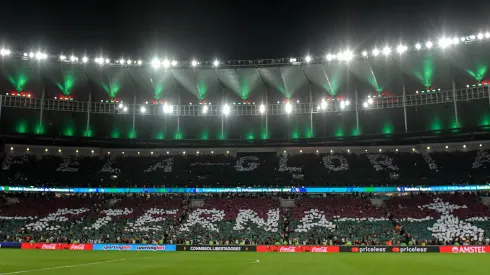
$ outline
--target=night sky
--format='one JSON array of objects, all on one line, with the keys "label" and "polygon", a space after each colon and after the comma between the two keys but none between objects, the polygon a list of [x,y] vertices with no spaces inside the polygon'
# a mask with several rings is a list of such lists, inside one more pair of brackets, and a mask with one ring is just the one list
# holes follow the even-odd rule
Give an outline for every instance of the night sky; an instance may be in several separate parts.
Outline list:
[{"label": "night sky", "polygon": [[112,58],[123,56],[148,59],[156,55],[182,60],[245,59],[268,58],[311,55],[323,55],[329,51],[335,52],[347,46],[358,51],[385,43],[397,44],[400,38],[410,43],[415,40],[425,41],[430,38],[436,40],[440,34],[461,35],[490,30],[490,1],[461,0],[457,1],[416,0],[408,1],[299,1],[232,1],[191,0],[169,1],[122,1],[12,1],[2,3],[0,22],[0,43],[14,50],[23,51],[42,49],[54,54],[62,52],[94,56],[101,53]]}]

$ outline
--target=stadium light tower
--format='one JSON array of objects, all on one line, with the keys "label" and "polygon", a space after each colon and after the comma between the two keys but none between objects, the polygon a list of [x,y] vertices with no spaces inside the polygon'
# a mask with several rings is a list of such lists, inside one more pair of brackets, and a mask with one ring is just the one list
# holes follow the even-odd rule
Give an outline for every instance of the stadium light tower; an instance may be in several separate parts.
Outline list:
[{"label": "stadium light tower", "polygon": [[225,116],[230,114],[230,106],[227,104],[226,103],[223,107],[222,111]]},{"label": "stadium light tower", "polygon": [[292,111],[292,106],[290,102],[287,102],[285,105],[285,110],[287,114],[290,114]]}]

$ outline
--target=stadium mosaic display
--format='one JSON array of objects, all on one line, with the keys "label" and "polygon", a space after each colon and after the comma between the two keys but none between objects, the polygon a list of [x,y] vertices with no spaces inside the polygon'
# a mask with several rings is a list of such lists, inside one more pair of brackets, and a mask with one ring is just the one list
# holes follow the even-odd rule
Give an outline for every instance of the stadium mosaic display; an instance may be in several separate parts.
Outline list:
[{"label": "stadium mosaic display", "polygon": [[95,137],[116,139],[191,140],[250,140],[273,139],[334,138],[364,135],[387,135],[409,132],[431,132],[436,134],[444,130],[460,131],[490,127],[488,87],[488,42],[483,41],[471,44],[406,53],[356,58],[349,62],[338,61],[302,63],[222,63],[218,66],[153,68],[149,66],[123,66],[112,64],[102,66],[94,63],[45,60],[26,57],[5,56],[0,59],[0,72],[1,112],[0,131],[4,134],[35,134],[53,137]]}]

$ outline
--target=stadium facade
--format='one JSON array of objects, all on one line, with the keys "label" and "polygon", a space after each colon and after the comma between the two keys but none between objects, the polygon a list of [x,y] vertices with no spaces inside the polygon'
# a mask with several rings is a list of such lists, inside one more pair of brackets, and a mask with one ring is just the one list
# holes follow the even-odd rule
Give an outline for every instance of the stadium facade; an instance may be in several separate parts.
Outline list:
[{"label": "stadium facade", "polygon": [[339,141],[369,137],[393,140],[397,137],[417,136],[460,135],[464,133],[483,133],[490,125],[490,99],[488,95],[488,66],[490,59],[487,49],[488,43],[484,41],[445,49],[434,48],[399,55],[395,53],[366,58],[357,58],[347,62],[338,61],[286,62],[280,60],[265,62],[223,62],[217,66],[178,66],[158,69],[137,64],[131,66],[48,60],[40,61],[35,58],[10,56],[1,58],[0,70],[1,112],[0,130],[5,139],[15,143],[20,138],[32,135],[63,140],[73,140],[84,137],[114,142],[125,140],[153,142],[178,142],[182,147],[197,141],[207,141],[255,143],[262,141],[295,142],[309,142],[321,140]]}]

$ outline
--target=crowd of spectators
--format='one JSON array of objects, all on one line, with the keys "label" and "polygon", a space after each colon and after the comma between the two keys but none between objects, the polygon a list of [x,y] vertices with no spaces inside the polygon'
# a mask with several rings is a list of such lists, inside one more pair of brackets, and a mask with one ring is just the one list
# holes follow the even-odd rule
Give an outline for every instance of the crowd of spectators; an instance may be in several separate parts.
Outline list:
[{"label": "crowd of spectators", "polygon": [[[0,207],[0,241],[20,241],[86,243],[151,243],[196,244],[317,244],[372,245],[377,244],[418,245],[443,244],[483,244],[489,242],[490,230],[490,211],[480,198],[489,195],[484,193],[470,193],[440,194],[420,193],[400,196],[391,194],[384,197],[361,194],[348,194],[328,195],[318,194],[283,197],[268,193],[236,194],[166,194],[82,194],[62,195],[51,193],[2,193]],[[293,201],[293,205],[284,206],[285,201]],[[373,200],[382,200],[381,205],[376,205]]]},{"label": "crowd of spectators", "polygon": [[469,151],[465,152],[427,152],[421,153],[393,152],[354,154],[355,153],[277,155],[273,153],[261,153],[230,155],[196,155],[122,156],[90,157],[86,156],[66,157],[51,155],[15,155],[7,154],[2,161],[1,177],[3,185],[19,186],[72,187],[233,187],[241,186],[256,187],[307,186],[395,186],[444,185],[488,182],[490,155],[485,151]]}]

